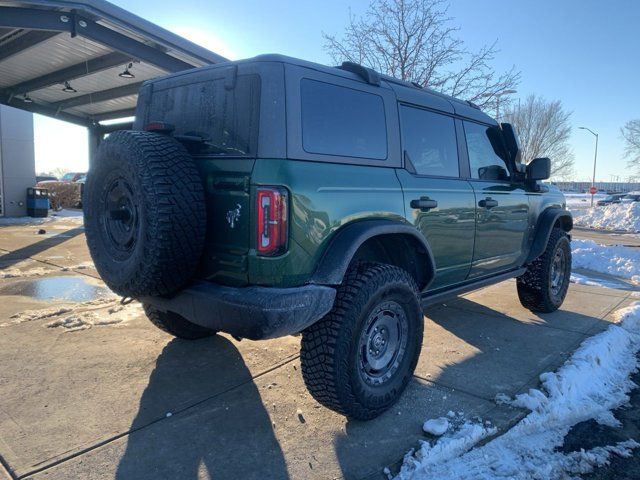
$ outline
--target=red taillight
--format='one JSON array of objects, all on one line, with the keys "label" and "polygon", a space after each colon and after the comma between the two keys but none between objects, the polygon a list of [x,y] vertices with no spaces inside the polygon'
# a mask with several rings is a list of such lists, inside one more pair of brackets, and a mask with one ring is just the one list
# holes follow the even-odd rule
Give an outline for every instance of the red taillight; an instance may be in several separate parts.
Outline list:
[{"label": "red taillight", "polygon": [[174,125],[165,122],[153,121],[144,126],[144,130],[147,131],[160,133],[169,134],[175,130]]},{"label": "red taillight", "polygon": [[287,248],[288,230],[288,199],[287,190],[280,188],[271,187],[257,189],[257,251],[260,256],[274,256],[285,252]]}]

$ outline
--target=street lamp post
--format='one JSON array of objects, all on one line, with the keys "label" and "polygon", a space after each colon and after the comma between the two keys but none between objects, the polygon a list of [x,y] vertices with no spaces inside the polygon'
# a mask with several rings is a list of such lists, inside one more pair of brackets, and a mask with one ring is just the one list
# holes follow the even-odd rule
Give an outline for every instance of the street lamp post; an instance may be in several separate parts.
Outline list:
[{"label": "street lamp post", "polygon": [[513,94],[517,93],[517,91],[513,89],[508,89],[495,93],[486,93],[480,96],[485,97],[496,97],[496,121],[500,122],[499,121],[500,113],[500,98],[505,95]]},{"label": "street lamp post", "polygon": [[[598,142],[599,135],[587,127],[582,126],[578,128],[589,131],[592,135],[596,136],[595,137],[595,149],[593,169],[592,186],[593,187],[595,187],[596,166],[597,162]],[[591,198],[591,207],[593,207],[594,195],[592,195]]]}]

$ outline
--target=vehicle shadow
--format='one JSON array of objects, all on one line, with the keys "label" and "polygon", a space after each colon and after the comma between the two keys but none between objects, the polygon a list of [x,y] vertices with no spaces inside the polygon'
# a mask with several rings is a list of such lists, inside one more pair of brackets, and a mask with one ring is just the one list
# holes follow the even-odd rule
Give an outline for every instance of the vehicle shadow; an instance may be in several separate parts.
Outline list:
[{"label": "vehicle shadow", "polygon": [[343,432],[334,439],[334,449],[345,479],[383,479],[382,469],[389,466],[394,474],[401,464],[403,456],[412,448],[418,448],[420,440],[427,440],[421,429],[423,420],[444,415],[450,410],[464,412],[465,418],[471,419],[476,415],[498,423],[516,419],[520,412],[496,406],[495,397],[499,392],[511,395],[539,387],[539,375],[543,372],[556,370],[588,335],[582,332],[607,328],[609,323],[601,319],[568,310],[537,316],[522,309],[513,317],[466,298],[449,300],[446,305],[435,305],[425,310],[425,333],[421,355],[413,380],[395,407],[370,422],[348,421]]},{"label": "vehicle shadow", "polygon": [[84,234],[84,227],[76,227],[58,234],[47,237],[39,241],[10,252],[0,257],[0,270],[8,268],[28,258],[55,247],[79,235]]},{"label": "vehicle shadow", "polygon": [[[555,312],[547,314],[535,314],[517,306],[513,316],[463,297],[447,303],[447,307],[441,306],[426,310],[427,320],[432,322],[451,339],[448,348],[465,352],[474,352],[473,357],[463,356],[463,360],[456,362],[446,361],[446,349],[432,344],[426,338],[422,354],[433,357],[436,363],[446,367],[432,369],[433,379],[439,384],[491,400],[499,393],[514,395],[538,385],[540,373],[557,369],[575,350],[586,337],[606,328],[610,323],[597,317],[562,308]],[[519,302],[514,294],[514,302]]]},{"label": "vehicle shadow", "polygon": [[284,456],[273,431],[272,424],[253,379],[239,352],[232,342],[221,336],[195,341],[173,340],[168,343],[158,358],[140,400],[138,412],[131,425],[124,454],[121,458],[117,469],[116,478],[121,480],[140,479],[197,479],[201,478],[240,479],[264,478],[285,479],[289,478]]}]

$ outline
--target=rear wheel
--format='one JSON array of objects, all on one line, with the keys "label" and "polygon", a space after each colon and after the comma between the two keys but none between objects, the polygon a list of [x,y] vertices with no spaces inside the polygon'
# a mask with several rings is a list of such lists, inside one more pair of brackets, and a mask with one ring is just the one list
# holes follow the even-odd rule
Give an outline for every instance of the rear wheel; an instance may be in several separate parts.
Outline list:
[{"label": "rear wheel", "polygon": [[145,312],[149,320],[158,328],[176,337],[191,340],[198,339],[212,336],[216,334],[216,331],[200,326],[188,321],[184,317],[172,312],[163,312],[152,306],[147,304],[143,304]]},{"label": "rear wheel", "polygon": [[413,374],[421,348],[423,332],[423,317],[418,298],[418,288],[410,274],[395,266],[381,264],[361,263],[350,269],[338,291],[334,307],[329,314],[303,332],[301,353],[302,373],[307,388],[317,401],[329,408],[350,418],[365,420],[378,416],[397,401]]},{"label": "rear wheel", "polygon": [[553,228],[545,252],[530,264],[525,274],[517,279],[517,288],[520,301],[523,306],[534,312],[549,313],[558,309],[562,304],[566,296],[570,280],[571,268],[571,251],[569,238],[566,232],[559,228]]}]

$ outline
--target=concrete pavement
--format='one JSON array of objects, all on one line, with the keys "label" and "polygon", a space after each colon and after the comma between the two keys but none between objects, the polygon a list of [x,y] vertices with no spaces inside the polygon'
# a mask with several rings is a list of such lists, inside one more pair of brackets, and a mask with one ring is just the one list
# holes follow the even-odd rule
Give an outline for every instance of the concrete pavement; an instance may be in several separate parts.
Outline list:
[{"label": "concrete pavement", "polygon": [[[494,404],[496,393],[513,395],[538,385],[538,374],[557,368],[585,338],[606,328],[613,319],[613,311],[632,302],[634,293],[572,284],[563,309],[551,315],[538,316],[520,307],[512,280],[426,310],[424,346],[414,379],[396,407],[371,422],[352,422],[318,405],[305,390],[300,373],[297,336],[261,342],[238,342],[225,335],[193,342],[176,340],[153,327],[138,311],[118,322],[104,325],[98,322],[117,306],[116,300],[99,292],[95,271],[83,264],[89,260],[80,226],[63,220],[46,225],[47,235],[36,235],[34,226],[0,227],[0,267],[30,271],[41,268],[38,276],[0,279],[0,380],[0,459],[13,478],[54,479],[264,478],[319,479],[380,479],[384,466],[397,467],[405,453],[427,437],[421,430],[424,419],[462,411],[466,419],[478,416],[505,430],[527,412]],[[46,327],[61,316],[40,317],[23,312],[68,308],[75,312],[90,312],[95,323],[80,330]],[[58,299],[38,280],[63,277],[73,292]],[[100,298],[72,303],[74,289]]]}]

